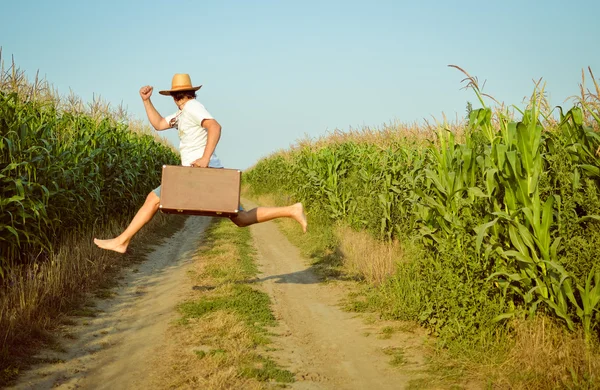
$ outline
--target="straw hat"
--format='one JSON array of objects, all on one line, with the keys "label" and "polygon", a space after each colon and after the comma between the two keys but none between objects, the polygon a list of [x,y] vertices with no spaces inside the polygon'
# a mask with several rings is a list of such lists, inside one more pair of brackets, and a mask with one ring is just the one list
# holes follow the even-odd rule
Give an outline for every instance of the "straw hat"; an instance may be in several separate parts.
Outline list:
[{"label": "straw hat", "polygon": [[191,91],[196,91],[200,89],[202,85],[195,87],[192,86],[191,79],[189,74],[174,74],[172,81],[172,86],[170,90],[158,91],[162,95],[170,95],[174,92]]}]

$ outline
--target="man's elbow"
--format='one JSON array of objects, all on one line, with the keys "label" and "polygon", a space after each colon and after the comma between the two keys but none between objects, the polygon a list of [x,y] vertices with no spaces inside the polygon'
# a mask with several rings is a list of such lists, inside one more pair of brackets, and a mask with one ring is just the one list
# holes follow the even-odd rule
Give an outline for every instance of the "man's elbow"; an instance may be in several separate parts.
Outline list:
[{"label": "man's elbow", "polygon": [[156,123],[152,123],[153,128],[158,131],[166,130],[170,128],[171,128],[166,120],[167,119],[161,118],[161,120]]},{"label": "man's elbow", "polygon": [[218,123],[214,123],[208,128],[208,132],[209,131],[215,134],[220,134],[222,129],[220,124]]}]

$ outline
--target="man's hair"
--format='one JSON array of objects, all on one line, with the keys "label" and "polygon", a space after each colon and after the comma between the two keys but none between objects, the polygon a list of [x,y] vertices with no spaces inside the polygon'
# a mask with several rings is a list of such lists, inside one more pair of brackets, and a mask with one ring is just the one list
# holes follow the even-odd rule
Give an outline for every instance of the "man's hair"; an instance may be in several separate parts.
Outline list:
[{"label": "man's hair", "polygon": [[195,91],[182,91],[180,92],[172,92],[172,94],[171,94],[175,100],[180,100],[186,97],[190,98],[191,99],[195,99],[196,97],[196,95]]}]

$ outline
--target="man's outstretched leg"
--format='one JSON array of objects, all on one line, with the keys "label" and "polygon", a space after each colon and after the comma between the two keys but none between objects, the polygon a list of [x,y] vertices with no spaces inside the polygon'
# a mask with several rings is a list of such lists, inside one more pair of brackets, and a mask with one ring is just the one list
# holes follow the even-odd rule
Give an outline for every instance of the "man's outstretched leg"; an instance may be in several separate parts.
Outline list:
[{"label": "man's outstretched leg", "polygon": [[230,219],[238,226],[243,227],[258,223],[264,222],[278,218],[286,217],[295,219],[301,226],[304,232],[306,232],[307,226],[307,222],[302,203],[297,203],[293,205],[282,207],[258,207],[248,211],[240,211],[237,217]]},{"label": "man's outstretched leg", "polygon": [[160,198],[152,191],[147,197],[145,203],[139,210],[125,231],[116,238],[104,240],[94,239],[94,243],[99,247],[103,249],[112,250],[121,253],[125,253],[128,245],[131,239],[145,224],[149,222],[159,209]]}]

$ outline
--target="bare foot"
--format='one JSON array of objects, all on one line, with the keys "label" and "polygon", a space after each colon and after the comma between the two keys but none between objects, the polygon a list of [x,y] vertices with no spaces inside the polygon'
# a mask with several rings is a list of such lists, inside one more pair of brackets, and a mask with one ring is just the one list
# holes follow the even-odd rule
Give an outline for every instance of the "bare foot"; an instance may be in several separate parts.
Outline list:
[{"label": "bare foot", "polygon": [[293,211],[292,216],[297,222],[301,224],[304,233],[306,233],[307,227],[307,220],[302,203],[297,203],[292,206],[293,207]]},{"label": "bare foot", "polygon": [[125,253],[127,249],[128,243],[122,243],[115,238],[116,239],[112,239],[104,240],[94,239],[94,243],[100,248],[103,249],[110,250],[121,253]]}]

